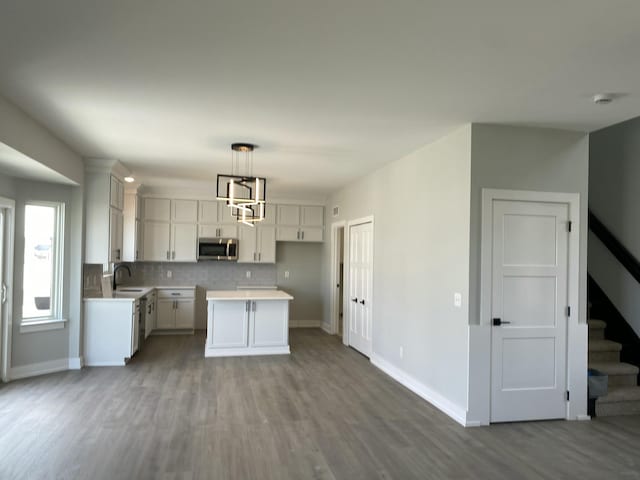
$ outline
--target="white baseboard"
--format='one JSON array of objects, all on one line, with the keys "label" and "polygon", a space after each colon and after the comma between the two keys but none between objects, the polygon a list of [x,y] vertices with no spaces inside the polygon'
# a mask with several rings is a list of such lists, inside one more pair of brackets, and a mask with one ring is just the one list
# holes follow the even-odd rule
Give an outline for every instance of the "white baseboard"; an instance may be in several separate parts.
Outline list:
[{"label": "white baseboard", "polygon": [[83,367],[84,361],[83,362],[83,357],[72,357],[68,359],[68,369],[71,370],[79,370]]},{"label": "white baseboard", "polygon": [[264,347],[238,348],[205,348],[205,357],[220,357],[243,356],[277,355],[290,354],[290,349],[288,345],[286,346]]},{"label": "white baseboard", "polygon": [[69,368],[70,359],[66,358],[43,362],[35,363],[14,367],[11,368],[10,373],[10,379],[13,380],[30,377],[51,373],[68,370]]},{"label": "white baseboard", "polygon": [[321,329],[327,333],[331,335],[335,334],[333,332],[330,323],[329,325],[324,323],[321,324]]},{"label": "white baseboard", "polygon": [[290,320],[289,323],[289,327],[292,328],[317,328],[321,327],[323,321],[319,320]]},{"label": "white baseboard", "polygon": [[466,416],[466,411],[457,406],[437,392],[434,391],[413,377],[376,354],[372,354],[370,358],[371,363],[388,375],[413,392],[449,416],[454,420],[464,426],[475,426],[476,422],[471,422],[467,425]]},{"label": "white baseboard", "polygon": [[112,360],[108,361],[95,361],[87,360],[84,366],[91,367],[115,366],[124,366],[127,364],[126,363],[123,358],[123,360],[121,361],[116,361]]},{"label": "white baseboard", "polygon": [[591,416],[587,415],[577,415],[576,420],[579,421],[589,421],[591,420]]}]

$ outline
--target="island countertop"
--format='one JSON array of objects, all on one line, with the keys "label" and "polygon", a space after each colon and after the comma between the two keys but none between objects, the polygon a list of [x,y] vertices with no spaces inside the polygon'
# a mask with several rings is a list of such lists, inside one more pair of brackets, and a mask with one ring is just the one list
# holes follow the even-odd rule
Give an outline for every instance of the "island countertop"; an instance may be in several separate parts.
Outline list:
[{"label": "island countertop", "polygon": [[281,290],[261,290],[208,290],[206,293],[206,297],[207,301],[233,301],[256,300],[293,300],[293,296]]}]

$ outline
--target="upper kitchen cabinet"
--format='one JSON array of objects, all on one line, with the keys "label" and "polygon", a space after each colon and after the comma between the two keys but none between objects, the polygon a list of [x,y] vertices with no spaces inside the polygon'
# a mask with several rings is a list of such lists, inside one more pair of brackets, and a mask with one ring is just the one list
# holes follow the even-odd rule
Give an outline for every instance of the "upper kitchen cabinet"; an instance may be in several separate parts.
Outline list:
[{"label": "upper kitchen cabinet", "polygon": [[90,263],[101,263],[105,271],[109,271],[113,262],[123,261],[123,221],[124,199],[124,186],[122,178],[130,173],[121,163],[115,160],[97,159],[86,159],[85,182],[86,214],[85,227],[85,262]]},{"label": "upper kitchen cabinet", "polygon": [[267,225],[258,225],[254,227],[242,225],[239,228],[238,263],[275,263],[276,259],[276,248],[275,227]]},{"label": "upper kitchen cabinet", "polygon": [[142,219],[141,215],[142,211],[142,200],[136,191],[125,192],[124,201],[124,208],[123,215],[124,219],[123,230],[123,235],[122,260],[130,262],[142,260],[143,236]]},{"label": "upper kitchen cabinet", "polygon": [[277,210],[277,227],[276,240],[283,241],[323,242],[324,224],[324,206],[318,206],[278,205]]},{"label": "upper kitchen cabinet", "polygon": [[169,199],[163,198],[144,198],[143,239],[144,246],[142,256],[144,261],[168,261],[195,262],[197,258],[197,240],[198,200]]}]

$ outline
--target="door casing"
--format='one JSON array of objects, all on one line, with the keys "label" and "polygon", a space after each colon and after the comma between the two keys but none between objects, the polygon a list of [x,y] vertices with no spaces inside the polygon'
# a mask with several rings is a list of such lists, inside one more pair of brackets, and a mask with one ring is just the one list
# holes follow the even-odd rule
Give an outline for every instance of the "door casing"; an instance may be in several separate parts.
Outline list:
[{"label": "door casing", "polygon": [[[344,245],[346,232],[346,220],[336,222],[331,224],[331,263],[329,285],[331,296],[331,321],[328,333],[333,334],[339,334],[339,297],[336,285],[336,280],[339,275],[339,263],[340,259],[339,244],[339,235],[342,234],[343,249]],[[344,277],[341,280],[343,290],[345,285]]]},{"label": "door casing", "polygon": [[6,382],[10,380],[11,358],[13,301],[13,284],[15,225],[15,201],[8,198],[0,197],[0,208],[5,210],[4,232],[0,232],[3,237],[3,250],[2,255],[4,263],[3,274],[3,280],[7,286],[7,298],[2,311],[2,317],[0,320],[0,338],[2,345],[0,359],[0,374],[2,381]]}]

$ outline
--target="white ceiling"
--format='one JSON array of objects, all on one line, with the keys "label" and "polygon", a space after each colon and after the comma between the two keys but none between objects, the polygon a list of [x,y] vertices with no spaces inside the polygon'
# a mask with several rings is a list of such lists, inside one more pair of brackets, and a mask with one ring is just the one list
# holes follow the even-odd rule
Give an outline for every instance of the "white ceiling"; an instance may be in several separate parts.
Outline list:
[{"label": "white ceiling", "polygon": [[[118,0],[2,0],[0,7],[0,91],[85,157],[119,158],[143,183],[173,185],[183,182],[214,182],[216,173],[230,170],[230,142],[243,141],[256,142],[255,173],[269,177],[269,191],[280,196],[322,195],[437,138],[465,122],[486,122],[543,126],[589,131],[633,117],[640,113],[640,3],[635,0],[539,0],[526,2],[509,0],[324,0],[236,0],[232,1]],[[622,94],[615,104],[594,106],[589,98],[598,91]]]}]

